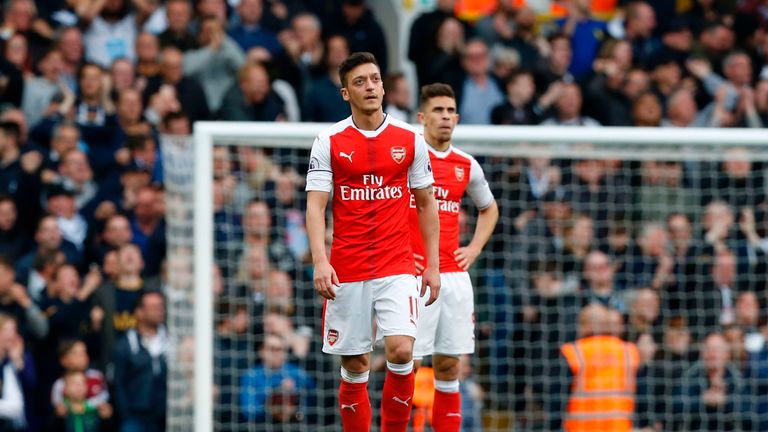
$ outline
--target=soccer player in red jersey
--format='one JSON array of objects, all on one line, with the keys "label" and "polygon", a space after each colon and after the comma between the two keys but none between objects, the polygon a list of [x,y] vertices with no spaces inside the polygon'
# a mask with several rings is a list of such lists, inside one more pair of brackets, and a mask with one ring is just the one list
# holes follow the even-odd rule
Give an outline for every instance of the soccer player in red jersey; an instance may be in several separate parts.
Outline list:
[{"label": "soccer player in red jersey", "polygon": [[[341,355],[341,382],[339,390],[339,409],[345,431],[369,431],[371,422],[371,409],[367,389],[371,350],[376,335],[373,328],[374,318],[378,335],[384,337],[387,362],[387,370],[381,404],[382,432],[406,431],[410,416],[414,388],[413,347],[417,329],[420,298],[431,288],[426,307],[437,300],[440,288],[438,243],[439,235],[439,219],[432,189],[433,177],[426,143],[421,135],[410,126],[385,114],[382,108],[384,90],[378,64],[371,53],[354,53],[340,65],[341,95],[350,103],[352,115],[319,134],[312,147],[307,177],[307,227],[313,261],[315,290],[326,299],[323,315],[323,349],[325,353]],[[415,264],[410,236],[409,219],[411,193],[418,211],[419,234],[423,236],[429,263],[424,270],[421,287],[414,276]],[[325,246],[325,209],[332,192],[333,236],[329,260]]]},{"label": "soccer player in red jersey", "polygon": [[[449,85],[437,83],[422,87],[418,117],[424,128],[424,137],[427,143],[435,182],[433,187],[437,203],[440,222],[440,243],[439,247],[441,288],[440,298],[431,307],[421,311],[414,352],[417,368],[424,356],[432,355],[435,380],[435,389],[432,424],[436,432],[459,432],[461,422],[459,383],[459,355],[474,353],[474,300],[472,284],[467,271],[477,258],[494,230],[499,214],[497,206],[481,167],[472,156],[451,145],[452,133],[459,119],[454,93]],[[467,246],[459,248],[459,215],[462,197],[466,193],[480,211],[473,237]],[[417,267],[421,269],[430,264],[429,257],[424,264],[424,244],[420,236],[414,208],[411,218],[413,248],[417,256]]]}]

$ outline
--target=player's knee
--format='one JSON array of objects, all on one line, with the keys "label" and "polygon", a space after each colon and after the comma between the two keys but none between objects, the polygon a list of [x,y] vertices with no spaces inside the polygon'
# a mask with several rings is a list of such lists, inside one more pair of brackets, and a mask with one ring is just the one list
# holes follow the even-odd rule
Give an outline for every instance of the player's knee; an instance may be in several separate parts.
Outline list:
[{"label": "player's knee", "polygon": [[354,373],[361,373],[369,370],[370,368],[369,360],[367,355],[359,355],[355,356],[342,356],[342,367],[347,370]]},{"label": "player's knee", "polygon": [[436,379],[446,381],[458,379],[459,373],[459,359],[456,357],[434,355],[433,360],[433,367]]},{"label": "player's knee", "polygon": [[400,344],[388,350],[387,359],[390,363],[403,364],[408,362],[412,360],[412,347],[408,344]]}]

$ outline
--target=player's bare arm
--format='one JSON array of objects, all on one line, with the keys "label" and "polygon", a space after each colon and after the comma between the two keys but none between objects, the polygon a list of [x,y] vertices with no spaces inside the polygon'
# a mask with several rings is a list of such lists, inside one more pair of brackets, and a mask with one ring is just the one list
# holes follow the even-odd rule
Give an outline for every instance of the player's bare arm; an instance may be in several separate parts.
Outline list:
[{"label": "player's bare arm", "polygon": [[476,260],[489,240],[495,228],[499,215],[498,207],[495,201],[492,201],[491,205],[479,211],[476,227],[472,239],[468,245],[457,249],[454,253],[456,261],[462,270],[467,271]]},{"label": "player's bare arm", "polygon": [[436,202],[434,196],[433,187],[429,187],[420,189],[412,189],[418,214],[420,230],[424,241],[427,258],[427,265],[422,274],[422,284],[420,294],[423,297],[426,293],[426,287],[429,286],[430,290],[430,295],[425,305],[428,306],[435,302],[439,295],[440,286],[439,263],[439,219]]},{"label": "player's bare arm", "polygon": [[320,296],[329,300],[334,300],[336,296],[333,286],[339,286],[339,281],[335,271],[330,263],[326,252],[325,237],[326,226],[325,219],[325,212],[330,193],[321,191],[307,191],[307,200],[306,225],[313,263],[314,273],[313,279],[315,289]]}]

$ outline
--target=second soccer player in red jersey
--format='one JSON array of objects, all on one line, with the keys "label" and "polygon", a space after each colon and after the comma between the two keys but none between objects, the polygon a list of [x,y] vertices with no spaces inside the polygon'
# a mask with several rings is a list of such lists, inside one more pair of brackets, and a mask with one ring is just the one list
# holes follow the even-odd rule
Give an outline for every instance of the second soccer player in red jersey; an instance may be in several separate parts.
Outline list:
[{"label": "second soccer player in red jersey", "polygon": [[[437,299],[440,287],[438,246],[439,220],[432,188],[433,179],[427,147],[422,136],[408,125],[385,114],[382,108],[384,90],[379,68],[374,57],[368,53],[355,53],[344,60],[339,69],[343,98],[350,103],[352,115],[319,134],[312,147],[307,178],[307,227],[314,267],[315,290],[326,299],[323,315],[323,352],[342,355],[339,406],[344,431],[369,431],[371,421],[371,409],[367,389],[371,352],[374,339],[373,321],[385,342],[387,369],[381,403],[382,432],[405,432],[410,416],[414,387],[412,351],[417,329],[420,298],[431,288],[426,307]],[[418,211],[419,235],[423,236],[429,263],[424,271],[422,285],[418,287],[408,224],[411,193]],[[333,236],[329,260],[325,246],[325,210],[332,191]]]},{"label": "second soccer player in red jersey", "polygon": [[[424,136],[428,145],[435,183],[434,188],[440,220],[440,263],[441,295],[432,307],[421,310],[414,354],[417,365],[424,356],[432,355],[435,380],[435,389],[432,424],[436,432],[459,432],[461,421],[459,387],[459,355],[474,353],[474,299],[472,285],[467,270],[473,264],[493,232],[498,218],[498,209],[481,167],[473,157],[451,145],[452,133],[459,119],[454,93],[449,85],[437,83],[422,87],[418,119],[424,126]],[[462,197],[466,193],[480,211],[472,240],[465,248],[459,246],[459,215]],[[423,268],[424,244],[420,235],[414,209],[412,213],[412,240],[419,268]]]}]

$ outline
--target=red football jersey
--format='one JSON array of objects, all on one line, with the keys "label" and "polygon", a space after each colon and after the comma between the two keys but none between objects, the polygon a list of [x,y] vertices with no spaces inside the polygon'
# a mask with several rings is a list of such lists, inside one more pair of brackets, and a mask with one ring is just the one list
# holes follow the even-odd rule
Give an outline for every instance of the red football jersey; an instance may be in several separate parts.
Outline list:
[{"label": "red football jersey", "polygon": [[[459,214],[461,206],[461,201],[466,191],[479,209],[483,209],[491,205],[493,197],[480,165],[468,154],[452,146],[444,152],[440,152],[430,147],[429,152],[434,178],[433,188],[437,204],[440,221],[440,243],[439,247],[440,267],[439,272],[458,272],[463,271],[458,265],[454,253],[459,247]],[[414,200],[411,196],[411,205],[410,220],[412,244],[415,253],[425,257],[425,247],[421,234]]]},{"label": "red football jersey", "polygon": [[317,137],[313,146],[307,178],[307,190],[332,191],[333,233],[330,260],[341,282],[353,282],[400,274],[413,274],[415,268],[408,224],[410,188],[426,188],[433,182],[426,142],[409,125],[386,116],[383,124],[375,131],[359,130],[350,118],[336,124]]}]

